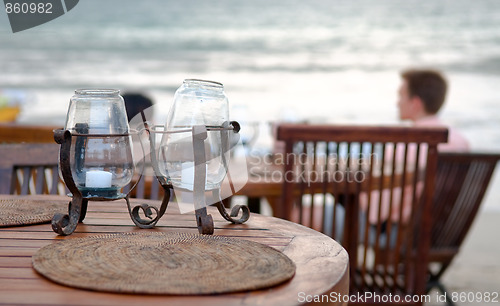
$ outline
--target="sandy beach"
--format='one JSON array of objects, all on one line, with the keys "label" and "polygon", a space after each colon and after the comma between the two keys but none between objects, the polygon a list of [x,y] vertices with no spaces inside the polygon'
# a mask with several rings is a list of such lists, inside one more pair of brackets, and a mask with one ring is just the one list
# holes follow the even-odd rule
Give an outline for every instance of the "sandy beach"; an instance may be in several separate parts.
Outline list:
[{"label": "sandy beach", "polygon": [[[496,236],[500,228],[498,221],[500,218],[500,212],[483,209],[478,215],[459,253],[455,258],[448,270],[444,275],[442,280],[451,295],[455,294],[457,296],[473,293],[478,296],[490,293],[497,297],[497,303],[487,303],[476,300],[463,302],[458,301],[456,305],[495,305],[500,303],[500,267],[498,263],[500,256],[500,245]],[[446,304],[436,302],[437,297],[435,291],[433,291],[432,302],[425,305],[431,306],[444,305]]]}]

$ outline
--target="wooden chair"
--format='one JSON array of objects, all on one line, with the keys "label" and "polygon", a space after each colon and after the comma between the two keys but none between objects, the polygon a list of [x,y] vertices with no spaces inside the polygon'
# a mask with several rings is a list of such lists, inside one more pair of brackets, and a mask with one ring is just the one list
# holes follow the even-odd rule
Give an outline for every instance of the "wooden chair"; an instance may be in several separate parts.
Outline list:
[{"label": "wooden chair", "polygon": [[[0,194],[18,194],[22,195],[33,194],[67,194],[67,190],[63,181],[59,178],[58,171],[58,160],[60,144],[52,143],[36,143],[0,144]],[[156,179],[157,178],[143,176],[141,180],[131,193],[131,197],[151,199],[159,199],[163,196],[163,192]],[[132,186],[126,186],[123,192],[128,192]],[[131,184],[135,184],[134,180]]]},{"label": "wooden chair", "polygon": [[0,145],[0,194],[19,194],[23,195],[30,194],[62,194],[65,192],[63,182],[59,179],[57,166],[59,145],[55,143],[47,144],[6,144]]},{"label": "wooden chair", "polygon": [[57,167],[59,146],[54,141],[54,134],[53,130],[59,128],[55,126],[46,126],[24,125],[12,123],[2,123],[0,126],[0,193],[5,194],[59,194],[65,191],[64,184],[59,180]]},{"label": "wooden chair", "polygon": [[[436,181],[436,191],[433,198],[433,220],[430,255],[429,278],[427,285],[427,292],[436,287],[443,294],[447,291],[440,281],[441,277],[450,265],[454,257],[458,253],[478,211],[497,163],[500,159],[500,154],[468,153],[439,153]],[[448,300],[448,305],[453,305],[452,301]]]},{"label": "wooden chair", "polygon": [[[425,294],[430,237],[432,200],[437,162],[437,144],[447,140],[447,129],[394,127],[315,125],[287,125],[278,126],[277,139],[285,142],[286,146],[283,157],[284,169],[283,196],[275,215],[316,229],[341,241],[350,258],[350,294],[372,294],[372,297],[364,300],[367,304],[392,304],[421,305],[423,301],[405,301],[404,296]],[[375,223],[366,216],[374,207],[380,208],[388,204],[388,209],[397,213],[384,217],[381,208],[377,212]],[[381,258],[388,250],[395,251],[396,257]],[[403,207],[409,208],[408,221],[404,218]],[[382,299],[390,295],[394,296],[391,303]],[[366,206],[361,210],[364,197]],[[342,210],[346,215],[340,218]],[[395,238],[390,238],[393,233]]]}]

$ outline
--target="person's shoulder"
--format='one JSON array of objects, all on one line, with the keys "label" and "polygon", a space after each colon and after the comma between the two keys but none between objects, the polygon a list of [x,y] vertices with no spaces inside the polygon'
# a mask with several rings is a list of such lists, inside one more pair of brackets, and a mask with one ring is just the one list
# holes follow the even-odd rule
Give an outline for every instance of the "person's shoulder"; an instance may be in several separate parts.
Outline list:
[{"label": "person's shoulder", "polygon": [[447,152],[465,152],[470,150],[470,146],[468,141],[457,129],[446,124],[441,121],[436,115],[432,115],[419,120],[415,121],[415,126],[427,126],[444,127],[448,128],[448,142],[440,144],[438,146],[439,151]]},{"label": "person's shoulder", "polygon": [[470,150],[470,148],[469,141],[458,131],[455,128],[449,127],[448,139],[448,143],[440,144],[438,148],[441,151],[462,152],[466,152]]}]

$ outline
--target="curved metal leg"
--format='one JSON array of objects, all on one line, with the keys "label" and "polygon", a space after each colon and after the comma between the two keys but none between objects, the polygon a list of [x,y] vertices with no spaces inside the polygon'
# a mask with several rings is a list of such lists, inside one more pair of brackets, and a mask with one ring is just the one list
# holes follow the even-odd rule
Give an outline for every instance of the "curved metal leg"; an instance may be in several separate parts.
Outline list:
[{"label": "curved metal leg", "polygon": [[[167,186],[162,186],[164,189],[164,194],[161,205],[159,211],[156,207],[145,204],[138,205],[132,208],[128,196],[125,198],[130,216],[135,225],[141,228],[153,228],[164,214],[168,206],[171,194],[170,190],[172,190]],[[139,213],[141,209],[143,213],[148,219],[142,219]],[[153,210],[156,216],[153,219]]]},{"label": "curved metal leg", "polygon": [[69,210],[68,214],[55,214],[53,218],[51,223],[53,231],[60,235],[68,235],[72,234],[75,230],[81,217],[82,205],[83,199],[78,196],[73,196],[72,200],[69,203]]},{"label": "curved metal leg", "polygon": [[66,185],[72,194],[72,199],[69,203],[68,208],[68,214],[55,214],[52,220],[52,229],[57,233],[61,235],[69,235],[73,233],[79,223],[85,218],[88,200],[83,198],[73,179],[70,167],[71,138],[73,138],[69,130],[56,130],[54,133],[54,138],[57,143],[61,145],[59,160],[61,173]]},{"label": "curved metal leg", "polygon": [[[213,195],[216,199],[220,200],[214,204],[217,208],[222,217],[226,220],[233,223],[234,224],[241,224],[245,222],[249,219],[250,215],[250,211],[247,205],[236,205],[231,209],[231,213],[229,214],[228,214],[224,205],[220,199],[220,195],[219,190],[215,190],[213,191]],[[238,219],[234,219],[234,217],[237,217],[241,209],[242,216]]]},{"label": "curved metal leg", "polygon": [[[135,225],[141,228],[153,228],[159,220],[158,215],[158,210],[156,207],[145,204],[138,205],[133,208],[131,208],[130,202],[128,197],[125,198],[130,216]],[[150,220],[141,218],[139,214],[139,210],[142,210],[144,214]],[[152,210],[156,211],[155,212],[156,216],[154,219]]]},{"label": "curved metal leg", "polygon": [[88,199],[82,199],[81,213],[80,214],[79,222],[83,222],[84,218],[85,220],[88,204]]},{"label": "curved metal leg", "polygon": [[[235,224],[241,224],[245,222],[249,219],[250,215],[250,211],[247,205],[236,205],[231,209],[231,213],[229,215],[227,212],[222,202],[218,202],[214,204],[218,209],[219,212],[224,219]],[[233,218],[238,216],[240,209],[242,213],[242,215],[238,220]]]},{"label": "curved metal leg", "polygon": [[207,214],[207,210],[205,206],[204,208],[198,209],[195,211],[197,224],[199,233],[201,234],[212,235],[214,232],[214,225],[212,216]]}]

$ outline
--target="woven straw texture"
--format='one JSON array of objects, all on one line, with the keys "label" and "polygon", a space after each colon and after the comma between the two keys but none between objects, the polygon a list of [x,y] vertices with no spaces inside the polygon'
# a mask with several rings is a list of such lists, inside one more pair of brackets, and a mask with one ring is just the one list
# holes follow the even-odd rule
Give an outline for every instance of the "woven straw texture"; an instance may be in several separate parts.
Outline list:
[{"label": "woven straw texture", "polygon": [[279,284],[293,277],[295,270],[295,265],[287,256],[272,248],[255,242],[224,237],[181,233],[126,233],[124,234],[112,234],[70,239],[43,247],[33,257],[32,262],[36,271],[53,281],[68,286],[99,291],[131,293],[189,295],[216,294],[261,289]]},{"label": "woven straw texture", "polygon": [[50,222],[55,213],[63,213],[68,211],[68,201],[52,201],[40,200],[18,199],[0,199],[0,227],[4,227],[28,225],[44,223]]}]

